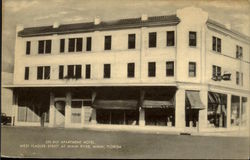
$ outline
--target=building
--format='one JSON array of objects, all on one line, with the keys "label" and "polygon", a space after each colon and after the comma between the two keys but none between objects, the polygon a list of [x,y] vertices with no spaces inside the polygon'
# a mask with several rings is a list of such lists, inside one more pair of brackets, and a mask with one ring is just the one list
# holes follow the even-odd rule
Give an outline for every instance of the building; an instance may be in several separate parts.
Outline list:
[{"label": "building", "polygon": [[199,129],[200,131],[213,130],[229,130],[247,127],[249,120],[249,50],[250,38],[238,32],[231,30],[229,25],[225,26],[210,19],[207,13],[198,8],[188,7],[177,11],[175,15],[149,17],[145,14],[138,18],[122,19],[115,21],[104,22],[99,18],[95,18],[93,22],[74,24],[60,24],[56,23],[51,26],[45,26],[29,28],[17,27],[15,52],[14,73],[13,85],[5,86],[13,89],[14,100],[13,104],[15,115],[15,125],[61,127],[82,127],[94,125],[102,125],[160,126],[170,130],[182,131]]},{"label": "building", "polygon": [[[2,88],[1,93],[1,113],[5,113],[8,116],[12,117],[14,112],[13,111],[12,103],[13,99],[12,94],[13,96],[12,90],[8,88]],[[2,84],[7,85],[11,85],[13,82],[13,73],[8,72],[4,71],[2,71]]]}]

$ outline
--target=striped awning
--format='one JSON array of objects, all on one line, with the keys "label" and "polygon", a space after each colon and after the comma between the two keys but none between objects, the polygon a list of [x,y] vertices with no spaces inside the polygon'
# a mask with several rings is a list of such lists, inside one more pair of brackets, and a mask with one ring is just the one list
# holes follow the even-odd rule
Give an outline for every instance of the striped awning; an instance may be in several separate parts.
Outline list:
[{"label": "striped awning", "polygon": [[225,95],[218,93],[212,92],[208,92],[208,101],[209,103],[218,104],[223,104],[223,105],[227,104],[227,97]]},{"label": "striped awning", "polygon": [[136,100],[97,100],[99,99],[95,100],[92,106],[93,108],[100,109],[121,109],[130,110],[134,110],[138,109],[138,101]]}]

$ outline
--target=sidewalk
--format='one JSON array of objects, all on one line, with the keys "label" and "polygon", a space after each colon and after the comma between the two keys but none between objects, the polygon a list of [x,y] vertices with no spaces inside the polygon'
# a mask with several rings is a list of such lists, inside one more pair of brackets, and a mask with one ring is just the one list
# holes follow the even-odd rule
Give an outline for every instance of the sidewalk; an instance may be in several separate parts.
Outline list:
[{"label": "sidewalk", "polygon": [[[87,130],[100,131],[117,132],[119,131],[136,133],[155,134],[179,135],[203,136],[207,136],[226,137],[250,137],[249,135],[249,131],[247,129],[243,129],[243,127],[241,130],[233,128],[229,130],[230,129],[222,128],[215,128],[205,129],[198,132],[197,128],[184,128],[186,129],[180,128],[156,126],[138,126],[118,125],[112,125],[96,124],[92,124],[90,125],[86,125],[85,127],[81,128],[73,128],[75,127],[69,128],[61,128],[59,129],[68,130]],[[31,127],[27,126],[0,126],[3,127],[14,127],[37,128],[42,128],[39,126],[35,126]],[[47,128],[49,127],[44,127]]]},{"label": "sidewalk", "polygon": [[190,128],[180,129],[172,127],[149,126],[142,126],[144,127],[137,126],[133,126],[113,125],[103,125],[97,124],[99,125],[93,125],[85,126],[84,128],[91,130],[104,131],[118,131],[135,132],[139,133],[158,134],[163,134],[178,135],[182,134],[186,135],[201,136],[214,136],[233,137],[249,137],[249,133],[247,129],[241,129],[243,130],[236,129],[232,129],[228,130],[224,129],[216,129],[218,130],[210,129],[211,130],[207,129],[199,132],[198,133],[197,128]]}]

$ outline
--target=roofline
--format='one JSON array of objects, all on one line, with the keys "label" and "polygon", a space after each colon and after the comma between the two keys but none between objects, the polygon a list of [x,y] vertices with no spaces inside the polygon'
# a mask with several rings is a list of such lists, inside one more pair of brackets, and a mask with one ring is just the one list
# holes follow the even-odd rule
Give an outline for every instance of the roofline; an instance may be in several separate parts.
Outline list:
[{"label": "roofline", "polygon": [[68,34],[85,33],[93,32],[98,31],[105,31],[114,30],[129,29],[133,29],[145,27],[153,27],[170,26],[175,26],[180,22],[167,22],[169,23],[155,24],[150,24],[144,25],[132,26],[134,25],[129,26],[125,26],[111,27],[107,28],[93,29],[79,30],[73,31],[75,30],[70,31],[69,29],[69,31],[65,31],[61,32],[60,31],[56,32],[40,33],[25,35],[18,34],[19,37],[26,37],[43,36],[49,36],[55,34],[61,35]]},{"label": "roofline", "polygon": [[[234,30],[226,28],[224,25],[217,22],[211,19],[208,19],[206,23],[209,29],[213,29],[217,31],[222,32],[227,35],[230,35],[238,39],[239,38],[240,38],[248,43],[250,43],[250,37]],[[221,30],[218,30],[219,29]]]},{"label": "roofline", "polygon": [[175,83],[159,83],[155,84],[145,83],[130,83],[132,84],[126,83],[116,84],[112,83],[108,84],[107,83],[99,84],[101,83],[98,83],[94,84],[70,84],[72,85],[66,84],[53,84],[49,85],[47,84],[43,85],[39,84],[16,84],[2,85],[3,88],[11,88],[9,89],[16,88],[43,88],[60,87],[64,87],[68,88],[73,87],[132,87],[139,86],[137,87],[148,86],[171,86],[175,87],[178,85]]},{"label": "roofline", "polygon": [[[140,23],[134,24],[126,24],[115,26],[101,26],[104,25],[106,23],[115,22],[113,21],[104,21],[97,25],[96,24],[95,26],[93,22],[80,23],[68,24],[62,24],[58,27],[65,25],[87,24],[93,23],[93,26],[92,28],[72,30],[62,31],[61,30],[57,28],[52,28],[54,27],[50,25],[48,26],[39,26],[42,27],[46,27],[51,28],[51,31],[42,33],[30,33],[32,34],[26,33],[18,32],[18,36],[21,37],[26,37],[43,36],[47,36],[51,35],[56,34],[60,35],[65,34],[84,33],[98,31],[106,31],[111,30],[128,29],[137,28],[148,27],[152,27],[169,26],[173,26],[177,25],[180,21],[180,19],[175,15],[177,14],[173,14],[171,15],[165,15],[168,16],[176,16],[176,19],[172,19],[163,21],[141,21]],[[27,29],[38,28],[40,27],[27,27],[29,28],[24,28],[24,30]],[[123,19],[118,19],[118,21],[121,20]],[[155,17],[159,17],[157,16],[152,16]],[[135,18],[130,18],[133,19]]]}]

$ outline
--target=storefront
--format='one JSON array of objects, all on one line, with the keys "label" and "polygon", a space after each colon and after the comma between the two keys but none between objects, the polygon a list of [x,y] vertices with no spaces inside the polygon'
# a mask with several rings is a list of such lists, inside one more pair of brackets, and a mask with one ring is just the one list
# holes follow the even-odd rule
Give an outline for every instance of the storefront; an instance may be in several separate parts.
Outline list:
[{"label": "storefront", "polygon": [[200,93],[199,91],[195,91],[187,90],[185,93],[185,117],[186,127],[197,127],[199,122],[199,111],[205,108],[205,107],[202,103],[200,97]]},{"label": "storefront", "polygon": [[144,90],[143,100],[142,101],[142,107],[145,111],[145,125],[164,126],[172,127],[175,126],[175,95],[176,89],[174,88],[168,87],[170,88],[149,88]]},{"label": "storefront", "polygon": [[138,120],[139,114],[137,101],[135,100],[96,100],[93,105],[93,109],[94,107],[96,110],[96,119],[97,123],[102,124],[114,124],[138,125]]},{"label": "storefront", "polygon": [[211,128],[218,127],[226,127],[227,123],[227,95],[213,92],[208,92],[208,111],[207,109],[208,116],[207,114],[208,122],[208,127],[213,127]]},{"label": "storefront", "polygon": [[36,92],[35,90],[31,89],[21,89],[15,91],[15,94],[18,94],[17,107],[17,122],[21,124],[25,124],[26,123],[28,124],[39,125],[43,126],[49,122],[49,105],[50,101],[49,100],[49,96],[46,91],[42,90],[39,91],[41,92]]},{"label": "storefront", "polygon": [[127,125],[138,125],[139,117],[139,98],[140,94],[139,89],[135,88],[123,88],[115,87],[117,88],[110,87],[112,88],[108,88],[96,89],[96,95],[92,106],[96,111],[96,122],[99,124],[108,124]]}]

